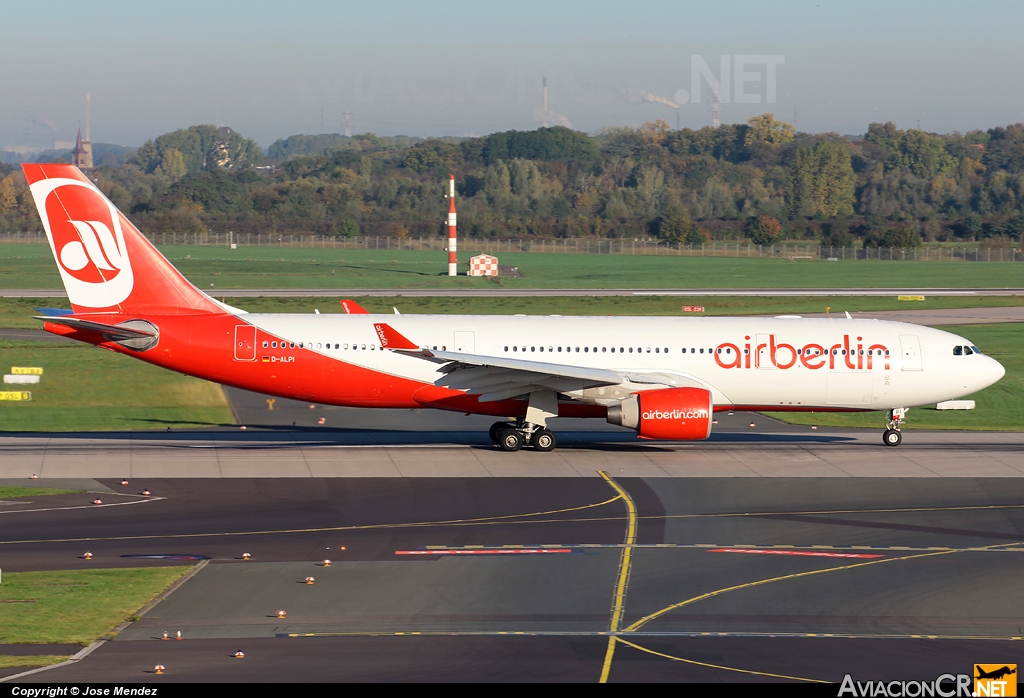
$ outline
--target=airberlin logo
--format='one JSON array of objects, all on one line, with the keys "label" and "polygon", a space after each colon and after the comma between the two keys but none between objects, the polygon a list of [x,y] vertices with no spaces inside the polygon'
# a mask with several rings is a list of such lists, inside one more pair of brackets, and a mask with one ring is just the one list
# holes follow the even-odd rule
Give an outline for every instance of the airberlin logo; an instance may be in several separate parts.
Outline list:
[{"label": "airberlin logo", "polygon": [[890,369],[890,351],[885,345],[868,343],[860,336],[843,335],[841,341],[834,343],[811,343],[801,346],[780,342],[775,334],[745,336],[742,346],[732,343],[719,344],[714,353],[714,358],[719,367],[741,369],[766,368],[789,369],[799,365],[812,370],[823,369],[872,370],[876,368]]},{"label": "airberlin logo", "polygon": [[118,212],[91,184],[73,179],[58,178],[41,180],[30,186],[70,300],[73,304],[94,308],[104,308],[118,305],[131,294],[134,282],[132,270]]},{"label": "airberlin logo", "polygon": [[654,410],[644,412],[642,416],[644,420],[668,420],[691,419],[706,419],[710,416],[708,410],[674,410],[668,411]]},{"label": "airberlin logo", "polygon": [[100,279],[106,282],[118,274],[127,261],[127,257],[117,245],[109,227],[101,221],[81,221],[69,220],[79,234],[80,239],[67,242],[59,251],[59,260],[64,269],[81,280],[92,281],[78,275],[92,262],[96,270],[113,272],[109,279]]}]

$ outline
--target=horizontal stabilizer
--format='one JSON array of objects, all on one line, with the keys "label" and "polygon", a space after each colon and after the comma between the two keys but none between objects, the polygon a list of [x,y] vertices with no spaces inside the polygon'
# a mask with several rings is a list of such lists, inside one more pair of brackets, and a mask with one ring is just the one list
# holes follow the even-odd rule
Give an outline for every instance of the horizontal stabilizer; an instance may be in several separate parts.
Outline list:
[{"label": "horizontal stabilizer", "polygon": [[103,323],[71,317],[39,316],[35,319],[45,320],[47,323],[66,326],[76,330],[102,333],[110,339],[123,340],[155,337],[156,333],[150,331]]},{"label": "horizontal stabilizer", "polygon": [[74,311],[70,309],[52,308],[35,308],[36,311],[39,312],[48,317],[56,317],[73,315]]}]

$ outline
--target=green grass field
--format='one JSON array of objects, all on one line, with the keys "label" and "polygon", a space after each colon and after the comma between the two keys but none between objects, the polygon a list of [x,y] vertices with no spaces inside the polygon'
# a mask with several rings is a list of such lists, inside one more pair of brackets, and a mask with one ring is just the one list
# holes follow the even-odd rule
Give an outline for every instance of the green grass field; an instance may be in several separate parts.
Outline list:
[{"label": "green grass field", "polygon": [[27,668],[32,667],[46,666],[67,660],[70,656],[50,655],[2,655],[2,646],[0,646],[0,669],[4,669],[18,667],[23,667]]},{"label": "green grass field", "polygon": [[[967,338],[1006,367],[1006,375],[996,384],[978,393],[964,398],[976,400],[976,409],[968,411],[938,411],[932,406],[910,409],[904,429],[952,429],[1024,431],[1024,356],[1019,349],[1024,343],[1024,323],[1010,324],[977,325],[942,328]],[[791,423],[825,426],[885,428],[885,413],[823,413],[765,413]]]},{"label": "green grass field", "polygon": [[52,495],[69,494],[78,492],[80,490],[73,490],[50,488],[41,487],[37,488],[33,487],[22,487],[0,486],[0,499],[5,499],[48,496]]},{"label": "green grass field", "polygon": [[114,629],[189,571],[189,566],[45,571],[5,573],[0,588],[0,618],[0,655],[3,651],[2,644],[77,643],[87,645]]},{"label": "green grass field", "polygon": [[0,367],[6,372],[10,366],[39,366],[45,370],[39,385],[26,386],[33,394],[30,402],[0,401],[0,431],[55,431],[181,428],[233,424],[234,420],[222,389],[218,385],[165,370],[125,356],[86,345],[12,341],[0,341]]},{"label": "green grass field", "polygon": [[[524,277],[478,278],[446,276],[446,255],[442,252],[273,248],[245,247],[233,251],[222,247],[164,246],[161,251],[196,285],[215,294],[217,289],[246,288],[511,288],[733,288],[897,287],[908,288],[945,287],[1017,287],[1024,281],[1024,265],[1012,263],[837,261],[772,259],[533,253],[501,253],[500,263],[518,267]],[[0,244],[0,285],[4,288],[35,289],[61,288],[58,273],[48,246],[40,244]],[[469,255],[463,254],[463,273]]]}]

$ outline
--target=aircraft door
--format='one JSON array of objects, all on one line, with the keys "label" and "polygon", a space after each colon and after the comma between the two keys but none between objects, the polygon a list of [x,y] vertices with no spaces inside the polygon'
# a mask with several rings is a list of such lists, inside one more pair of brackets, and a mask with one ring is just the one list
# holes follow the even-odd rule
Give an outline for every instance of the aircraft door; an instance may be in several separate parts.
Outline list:
[{"label": "aircraft door", "polygon": [[454,351],[462,353],[475,353],[475,333],[472,331],[454,331]]},{"label": "aircraft door", "polygon": [[236,361],[255,361],[256,357],[256,327],[249,325],[236,325],[235,332],[234,357]]},{"label": "aircraft door", "polygon": [[920,343],[918,335],[900,335],[899,338],[901,347],[902,359],[902,365],[901,370],[906,371],[919,371],[923,369]]}]

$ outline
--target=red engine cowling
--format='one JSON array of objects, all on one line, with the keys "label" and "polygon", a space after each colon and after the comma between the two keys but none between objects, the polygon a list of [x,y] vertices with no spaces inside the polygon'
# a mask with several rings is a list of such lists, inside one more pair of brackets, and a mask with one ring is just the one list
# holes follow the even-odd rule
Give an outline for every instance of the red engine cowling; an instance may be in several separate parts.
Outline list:
[{"label": "red engine cowling", "polygon": [[702,440],[710,437],[713,409],[711,392],[700,388],[669,388],[639,393],[608,409],[608,422],[636,429],[640,438],[671,440]]}]

